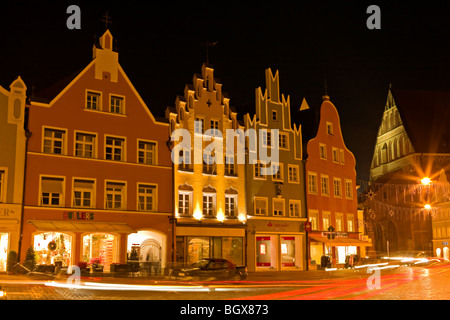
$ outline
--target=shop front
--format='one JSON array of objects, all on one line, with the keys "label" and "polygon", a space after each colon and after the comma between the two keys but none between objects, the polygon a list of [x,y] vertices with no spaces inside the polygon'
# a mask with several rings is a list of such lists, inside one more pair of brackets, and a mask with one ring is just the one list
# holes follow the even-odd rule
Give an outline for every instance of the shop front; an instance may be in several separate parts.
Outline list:
[{"label": "shop front", "polygon": [[127,257],[130,257],[133,251],[136,251],[141,273],[147,275],[163,273],[167,265],[167,257],[164,253],[167,246],[167,236],[159,231],[151,230],[141,230],[128,235],[127,246]]},{"label": "shop front", "polygon": [[433,242],[434,254],[437,258],[450,259],[450,239],[440,239],[438,240],[432,240]]},{"label": "shop front", "polygon": [[308,236],[309,248],[309,269],[315,269],[320,267],[322,256],[326,255],[328,256],[332,255],[332,267],[345,267],[349,256],[356,255],[361,258],[361,252],[364,252],[363,248],[370,246],[371,242],[360,240],[359,238],[359,234],[354,234],[343,232],[337,232],[334,239],[328,239],[328,233],[324,232],[323,233],[317,232],[319,233],[313,233]]},{"label": "shop front", "polygon": [[259,220],[255,219],[250,219],[248,223],[249,230],[248,239],[248,265],[249,271],[280,270],[304,270],[305,266],[305,237],[304,232],[300,232],[303,222],[301,221]]},{"label": "shop front", "polygon": [[13,251],[18,252],[18,246],[20,230],[20,218],[21,206],[19,205],[4,204],[0,203],[0,272],[4,272],[6,271],[8,252]]},{"label": "shop front", "polygon": [[202,258],[221,258],[226,259],[239,266],[245,265],[245,229],[241,228],[197,227],[187,227],[181,226],[176,229],[177,234],[176,239],[176,262],[180,264],[191,264]]}]

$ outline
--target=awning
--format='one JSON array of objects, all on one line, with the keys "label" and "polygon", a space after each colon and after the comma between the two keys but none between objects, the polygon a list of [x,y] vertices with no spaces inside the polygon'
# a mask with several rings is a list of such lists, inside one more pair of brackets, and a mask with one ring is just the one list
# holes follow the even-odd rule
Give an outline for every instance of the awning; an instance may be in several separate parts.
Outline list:
[{"label": "awning", "polygon": [[69,221],[47,220],[29,220],[28,223],[34,225],[38,231],[60,231],[83,232],[109,232],[132,233],[137,232],[134,230],[125,223],[118,223],[96,222],[87,222]]},{"label": "awning", "polygon": [[338,237],[332,240],[331,240],[326,237],[310,235],[309,237],[311,242],[312,241],[316,241],[325,243],[328,245],[335,246],[372,246],[372,242],[363,241],[358,239],[350,238],[344,238]]}]

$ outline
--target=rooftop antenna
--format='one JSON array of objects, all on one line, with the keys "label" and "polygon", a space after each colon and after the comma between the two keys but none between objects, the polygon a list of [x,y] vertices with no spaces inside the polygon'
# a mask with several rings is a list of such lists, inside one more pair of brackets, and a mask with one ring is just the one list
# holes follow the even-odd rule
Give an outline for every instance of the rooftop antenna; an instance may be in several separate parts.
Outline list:
[{"label": "rooftop antenna", "polygon": [[102,20],[101,21],[105,23],[105,26],[106,30],[108,29],[108,25],[112,24],[111,19],[112,17],[109,16],[107,11],[105,15],[104,13]]}]

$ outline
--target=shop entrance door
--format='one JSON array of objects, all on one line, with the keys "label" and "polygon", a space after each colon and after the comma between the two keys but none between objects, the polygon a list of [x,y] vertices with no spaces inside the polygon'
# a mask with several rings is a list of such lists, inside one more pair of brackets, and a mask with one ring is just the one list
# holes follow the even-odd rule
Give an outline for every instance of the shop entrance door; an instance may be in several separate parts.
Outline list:
[{"label": "shop entrance door", "polygon": [[0,272],[5,272],[6,270],[7,261],[7,257],[9,250],[9,233],[0,233]]}]

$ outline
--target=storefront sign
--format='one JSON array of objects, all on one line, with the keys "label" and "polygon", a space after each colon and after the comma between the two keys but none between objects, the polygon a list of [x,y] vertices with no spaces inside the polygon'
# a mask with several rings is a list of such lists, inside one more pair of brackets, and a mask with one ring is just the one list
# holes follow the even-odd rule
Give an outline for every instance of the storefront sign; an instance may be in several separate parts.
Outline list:
[{"label": "storefront sign", "polygon": [[64,212],[63,215],[63,219],[66,220],[94,220],[94,213],[84,212]]},{"label": "storefront sign", "polygon": [[[346,232],[341,232],[337,231],[339,232],[333,232],[335,235],[335,237],[340,238],[348,238],[348,233]],[[327,237],[328,234],[330,234],[330,232],[322,232],[321,236],[323,237]]]},{"label": "storefront sign", "polygon": [[446,241],[441,243],[444,245],[448,245],[448,242]]},{"label": "storefront sign", "polygon": [[17,218],[20,212],[20,206],[14,205],[4,205],[0,204],[0,218]]}]

